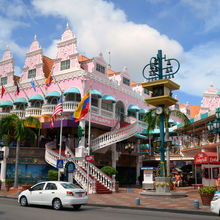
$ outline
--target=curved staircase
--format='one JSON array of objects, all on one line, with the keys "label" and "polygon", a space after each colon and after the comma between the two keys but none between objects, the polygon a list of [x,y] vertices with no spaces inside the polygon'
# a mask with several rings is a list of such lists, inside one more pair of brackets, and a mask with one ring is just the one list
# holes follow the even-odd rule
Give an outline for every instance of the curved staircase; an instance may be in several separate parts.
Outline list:
[{"label": "curved staircase", "polygon": [[[93,164],[90,162],[85,161],[85,158],[75,157],[75,156],[68,146],[66,146],[66,150],[61,152],[61,157],[64,161],[64,166],[68,161],[72,161],[75,165],[74,178],[79,185],[86,191],[88,186],[88,193],[112,193],[113,189],[113,183],[112,178],[108,176]],[[124,122],[116,123],[120,124],[120,128],[115,128],[111,131],[104,134],[91,141],[91,147],[92,151],[98,150],[113,144],[127,139],[133,136],[137,133],[138,128],[138,124],[136,118],[131,117],[127,117]],[[52,166],[56,168],[57,159],[59,159],[59,151],[53,146],[56,146],[54,142],[49,142],[51,143],[46,144],[45,157],[46,162]],[[89,178],[87,175],[87,171],[89,171]]]}]

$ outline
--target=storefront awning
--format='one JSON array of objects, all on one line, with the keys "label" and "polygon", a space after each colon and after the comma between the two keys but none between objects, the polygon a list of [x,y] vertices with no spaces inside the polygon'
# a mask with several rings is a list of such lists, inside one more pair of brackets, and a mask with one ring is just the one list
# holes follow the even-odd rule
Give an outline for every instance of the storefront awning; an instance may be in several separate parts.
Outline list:
[{"label": "storefront awning", "polygon": [[143,135],[139,134],[138,134],[133,135],[137,138],[142,139],[147,139],[147,137]]},{"label": "storefront awning", "polygon": [[64,96],[70,93],[75,93],[80,94],[80,92],[78,88],[74,87],[70,88],[64,91]]},{"label": "storefront awning", "polygon": [[145,114],[149,111],[145,109],[140,109],[139,114]]},{"label": "storefront awning", "polygon": [[0,107],[7,106],[13,106],[13,103],[11,101],[7,100],[7,101],[2,102],[0,106]]},{"label": "storefront awning", "polygon": [[101,97],[102,96],[100,92],[94,89],[92,89],[91,94],[94,95],[98,95],[96,96]]},{"label": "storefront awning", "polygon": [[220,164],[220,162],[217,161],[217,153],[215,152],[200,152],[196,154],[194,158],[194,164]]},{"label": "storefront awning", "polygon": [[29,98],[31,99],[28,100],[32,101],[37,100],[44,101],[44,99],[41,95],[37,94],[35,95]]},{"label": "storefront awning", "polygon": [[57,91],[53,91],[51,92],[47,94],[46,94],[45,98],[54,97],[60,97],[60,93]]},{"label": "storefront awning", "polygon": [[140,110],[138,106],[132,104],[128,106],[128,110],[133,111],[139,111]]},{"label": "storefront awning", "polygon": [[113,102],[114,104],[116,101],[117,100],[113,97],[109,95],[105,95],[101,98],[104,100],[108,100]]},{"label": "storefront awning", "polygon": [[23,103],[27,104],[28,103],[26,98],[22,97],[23,98],[19,98],[14,101],[14,104]]}]

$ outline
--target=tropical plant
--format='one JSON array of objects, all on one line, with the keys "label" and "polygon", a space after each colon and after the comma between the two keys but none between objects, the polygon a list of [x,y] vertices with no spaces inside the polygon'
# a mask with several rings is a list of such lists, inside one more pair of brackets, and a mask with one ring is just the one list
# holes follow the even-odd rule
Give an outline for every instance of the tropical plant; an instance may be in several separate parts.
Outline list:
[{"label": "tropical plant", "polygon": [[102,167],[101,170],[103,172],[109,176],[111,177],[113,175],[117,175],[118,172],[117,171],[114,167],[108,166],[104,166],[106,167]]},{"label": "tropical plant", "polygon": [[13,179],[9,178],[8,177],[5,181],[5,183],[7,186],[11,186],[13,183]]},{"label": "tropical plant", "polygon": [[49,170],[48,173],[48,177],[50,181],[54,181],[58,179],[58,171],[56,170]]},{"label": "tropical plant", "polygon": [[21,142],[27,138],[34,142],[35,138],[35,132],[29,127],[27,126],[33,125],[37,128],[41,127],[40,126],[40,122],[37,118],[29,117],[25,119],[20,119],[17,115],[13,114],[9,115],[0,119],[0,135],[3,136],[7,137],[8,143],[9,141],[11,136],[13,136],[17,142],[16,147],[16,158],[15,167],[14,184],[14,188],[18,188],[18,168],[19,154]]}]

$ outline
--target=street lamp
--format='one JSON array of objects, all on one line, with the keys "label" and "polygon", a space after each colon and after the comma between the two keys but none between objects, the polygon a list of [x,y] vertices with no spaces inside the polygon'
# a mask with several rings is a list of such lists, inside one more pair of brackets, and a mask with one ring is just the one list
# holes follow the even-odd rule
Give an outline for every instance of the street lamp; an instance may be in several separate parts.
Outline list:
[{"label": "street lamp", "polygon": [[217,136],[217,140],[219,143],[220,128],[220,108],[218,108],[217,107],[216,112],[215,116],[216,114],[216,119],[212,122],[210,121],[207,126],[208,129],[210,134],[216,134]]},{"label": "street lamp", "polygon": [[[174,104],[178,101],[172,97],[172,90],[179,89],[179,85],[168,79],[173,78],[178,71],[180,67],[179,61],[173,58],[167,59],[166,55],[162,56],[162,50],[158,50],[157,56],[150,59],[150,63],[144,67],[142,72],[143,76],[148,82],[141,85],[145,88],[152,91],[152,97],[145,99],[146,102],[157,107],[156,114],[160,114],[160,138],[161,142],[160,149],[161,176],[161,177],[165,177],[165,173],[164,160],[165,162],[164,154],[165,150],[164,143],[164,120],[166,111],[166,107]],[[175,67],[171,64],[174,60]]]},{"label": "street lamp", "polygon": [[128,161],[129,161],[128,170],[128,185],[130,185],[129,171],[130,169],[130,156],[133,151],[134,151],[134,147],[133,143],[127,143],[129,144],[125,145],[125,151],[128,152],[129,156]]}]

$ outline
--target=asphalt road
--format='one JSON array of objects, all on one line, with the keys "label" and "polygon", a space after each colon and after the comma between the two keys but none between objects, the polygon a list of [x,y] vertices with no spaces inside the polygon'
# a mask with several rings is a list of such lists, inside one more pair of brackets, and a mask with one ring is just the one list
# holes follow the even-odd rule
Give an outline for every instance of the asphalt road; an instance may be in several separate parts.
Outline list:
[{"label": "asphalt road", "polygon": [[140,220],[170,220],[174,219],[183,220],[206,220],[219,219],[219,216],[196,215],[186,214],[179,214],[166,212],[152,211],[139,210],[129,209],[121,209],[106,207],[83,206],[79,211],[74,211],[71,207],[63,209],[58,211],[54,210],[50,207],[37,206],[21,207],[17,202],[17,200],[13,199],[0,198],[0,220],[25,220],[29,219],[34,220],[72,220],[70,219],[79,220]]}]

